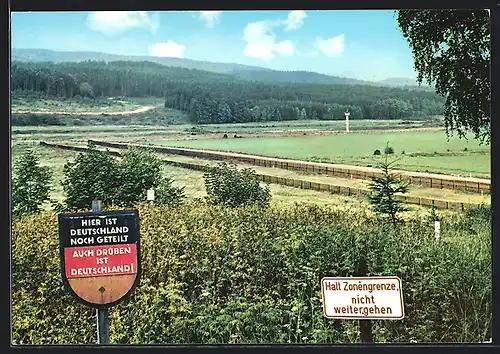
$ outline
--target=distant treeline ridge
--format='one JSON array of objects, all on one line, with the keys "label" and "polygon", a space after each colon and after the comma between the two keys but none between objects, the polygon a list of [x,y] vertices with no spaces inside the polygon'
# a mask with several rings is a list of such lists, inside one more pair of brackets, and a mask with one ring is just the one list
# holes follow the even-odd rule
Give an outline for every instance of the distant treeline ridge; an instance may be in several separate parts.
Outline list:
[{"label": "distant treeline ridge", "polygon": [[11,88],[14,93],[23,94],[35,93],[57,98],[92,97],[144,97],[149,96],[165,98],[165,106],[188,113],[193,123],[234,123],[307,119],[332,120],[344,119],[344,110],[349,109],[351,119],[427,119],[432,116],[444,114],[444,99],[433,92],[396,88],[339,84],[335,85],[279,82],[273,83],[248,80],[228,74],[222,74],[199,70],[174,67],[148,62],[117,61],[113,62],[86,61],[81,63],[23,62],[12,62]]}]

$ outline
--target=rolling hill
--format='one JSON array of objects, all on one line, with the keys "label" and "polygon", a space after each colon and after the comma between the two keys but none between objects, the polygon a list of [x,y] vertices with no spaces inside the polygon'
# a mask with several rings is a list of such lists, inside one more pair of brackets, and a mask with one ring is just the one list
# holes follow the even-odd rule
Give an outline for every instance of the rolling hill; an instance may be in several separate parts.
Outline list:
[{"label": "rolling hill", "polygon": [[63,62],[78,62],[90,60],[111,62],[109,61],[147,61],[156,63],[167,66],[201,70],[235,75],[247,79],[265,82],[290,82],[297,83],[330,84],[362,85],[377,86],[402,87],[414,90],[432,90],[432,88],[423,85],[419,87],[414,80],[406,78],[390,78],[380,81],[374,82],[327,75],[314,72],[302,71],[283,71],[273,70],[268,68],[231,63],[222,63],[202,61],[187,59],[146,56],[128,56],[97,52],[85,52],[57,51],[45,49],[20,49],[12,48],[11,53],[11,57],[13,61],[52,62],[56,63]]}]

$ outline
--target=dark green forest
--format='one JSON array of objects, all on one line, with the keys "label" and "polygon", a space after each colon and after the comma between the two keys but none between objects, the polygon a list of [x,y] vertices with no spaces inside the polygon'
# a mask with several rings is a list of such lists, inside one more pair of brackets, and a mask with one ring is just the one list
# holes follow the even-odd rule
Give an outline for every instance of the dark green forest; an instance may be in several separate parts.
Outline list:
[{"label": "dark green forest", "polygon": [[14,95],[26,95],[35,94],[53,98],[143,97],[148,96],[165,98],[165,107],[180,110],[188,113],[192,123],[228,123],[293,120],[303,119],[336,120],[344,119],[344,112],[346,108],[351,112],[350,119],[427,119],[431,116],[444,114],[444,99],[431,91],[361,85],[296,83],[292,82],[272,82],[244,79],[233,75],[176,67],[170,67],[150,62],[115,61],[111,62],[93,61],[57,63],[47,62],[22,62],[16,61],[12,63],[11,78],[11,89]]}]

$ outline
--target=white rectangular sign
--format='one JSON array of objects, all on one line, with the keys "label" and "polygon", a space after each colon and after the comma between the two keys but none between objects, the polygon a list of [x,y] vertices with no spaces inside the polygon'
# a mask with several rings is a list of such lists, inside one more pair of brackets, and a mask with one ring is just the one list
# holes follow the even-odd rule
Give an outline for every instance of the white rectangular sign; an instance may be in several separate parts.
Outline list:
[{"label": "white rectangular sign", "polygon": [[327,318],[342,319],[389,319],[396,320],[404,318],[404,312],[402,288],[401,280],[397,277],[391,277],[326,277],[321,280],[321,284],[324,314]]},{"label": "white rectangular sign", "polygon": [[149,201],[153,201],[155,197],[155,194],[153,189],[148,189],[147,192],[147,200]]}]

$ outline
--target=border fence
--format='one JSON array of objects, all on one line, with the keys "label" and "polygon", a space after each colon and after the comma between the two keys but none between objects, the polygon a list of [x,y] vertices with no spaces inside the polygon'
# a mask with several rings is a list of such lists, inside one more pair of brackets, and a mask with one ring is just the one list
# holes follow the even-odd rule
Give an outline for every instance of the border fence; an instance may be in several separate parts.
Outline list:
[{"label": "border fence", "polygon": [[[332,176],[346,178],[363,179],[367,179],[371,176],[380,175],[380,171],[375,168],[310,162],[243,154],[218,151],[157,146],[153,145],[127,144],[125,143],[107,142],[94,140],[87,140],[101,146],[124,149],[130,146],[144,147],[162,153],[179,155],[219,160],[226,159],[230,159],[258,166],[279,168]],[[394,171],[401,176],[409,180],[413,184],[429,188],[459,190],[480,193],[490,193],[491,182],[487,179],[471,178],[406,171]]]},{"label": "border fence", "polygon": [[[362,196],[366,197],[371,195],[371,190],[363,188],[350,187],[324,183],[312,182],[307,180],[282,177],[264,174],[256,174],[257,178],[261,181],[266,183],[275,184],[297,188],[326,192],[333,194],[348,196]],[[441,209],[460,210],[465,210],[480,204],[428,198],[415,196],[401,195],[396,195],[395,198],[404,203],[429,207],[433,205],[437,208]],[[162,159],[162,162],[169,165],[199,171],[204,171],[207,165],[188,162],[175,161]],[[88,148],[84,147],[53,143],[49,143],[41,141],[39,145],[68,150],[85,152]],[[121,146],[109,146],[116,143],[107,143],[103,146],[125,149],[128,144],[118,144]],[[121,156],[119,151],[108,151],[115,156]]]}]

